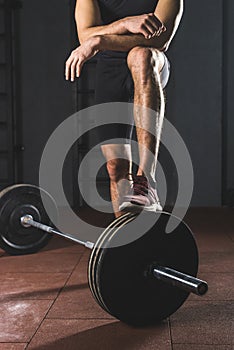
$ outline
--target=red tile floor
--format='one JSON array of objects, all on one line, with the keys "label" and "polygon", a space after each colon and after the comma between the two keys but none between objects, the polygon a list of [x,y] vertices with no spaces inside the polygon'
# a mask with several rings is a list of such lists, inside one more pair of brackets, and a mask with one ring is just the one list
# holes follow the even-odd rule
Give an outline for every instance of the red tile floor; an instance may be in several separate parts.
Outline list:
[{"label": "red tile floor", "polygon": [[195,234],[200,252],[199,276],[209,282],[209,293],[201,298],[191,295],[182,307],[168,319],[158,325],[141,329],[128,326],[111,317],[100,308],[93,299],[87,283],[86,271],[89,254],[89,250],[55,236],[46,248],[34,255],[18,256],[9,256],[0,250],[0,350],[44,349],[53,350],[78,349],[83,350],[122,349],[197,350],[230,350],[234,348],[234,209],[222,208],[191,208],[187,214],[185,219]]}]

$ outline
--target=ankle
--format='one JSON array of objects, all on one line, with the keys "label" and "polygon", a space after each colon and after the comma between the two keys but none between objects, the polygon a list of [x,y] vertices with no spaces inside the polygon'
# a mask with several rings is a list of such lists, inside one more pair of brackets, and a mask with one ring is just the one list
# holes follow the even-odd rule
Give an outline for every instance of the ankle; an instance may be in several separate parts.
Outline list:
[{"label": "ankle", "polygon": [[144,176],[147,180],[151,187],[156,188],[156,182],[155,180],[151,175],[144,172],[140,170],[137,172],[137,176]]}]

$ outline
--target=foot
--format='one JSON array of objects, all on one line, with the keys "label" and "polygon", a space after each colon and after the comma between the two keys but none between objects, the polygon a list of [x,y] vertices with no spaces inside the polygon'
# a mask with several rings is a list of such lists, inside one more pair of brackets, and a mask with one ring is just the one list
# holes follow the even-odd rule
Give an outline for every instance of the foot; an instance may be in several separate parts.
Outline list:
[{"label": "foot", "polygon": [[130,190],[128,194],[123,197],[123,201],[119,208],[120,212],[124,210],[135,212],[140,212],[141,210],[152,211],[161,211],[162,207],[159,200],[156,189],[153,188],[148,182],[147,178],[144,176],[136,176],[132,175],[132,185]]}]

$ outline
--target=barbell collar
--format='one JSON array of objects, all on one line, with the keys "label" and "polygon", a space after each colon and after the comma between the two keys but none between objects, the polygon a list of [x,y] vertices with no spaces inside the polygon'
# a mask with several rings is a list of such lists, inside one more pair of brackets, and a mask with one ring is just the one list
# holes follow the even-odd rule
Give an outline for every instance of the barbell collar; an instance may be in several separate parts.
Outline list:
[{"label": "barbell collar", "polygon": [[208,290],[208,284],[204,281],[194,277],[170,268],[168,267],[158,266],[153,268],[153,274],[157,279],[169,284],[173,286],[175,286],[185,291],[190,292],[199,296],[201,296],[205,294]]},{"label": "barbell collar", "polygon": [[60,231],[58,231],[51,227],[41,223],[35,221],[31,215],[24,215],[24,216],[20,218],[21,225],[26,228],[31,227],[31,226],[46,232],[48,233],[52,233],[63,237],[67,239],[71,240],[77,243],[86,247],[86,248],[93,249],[94,245],[94,243],[89,241],[82,241],[73,236],[68,233],[64,233]]}]

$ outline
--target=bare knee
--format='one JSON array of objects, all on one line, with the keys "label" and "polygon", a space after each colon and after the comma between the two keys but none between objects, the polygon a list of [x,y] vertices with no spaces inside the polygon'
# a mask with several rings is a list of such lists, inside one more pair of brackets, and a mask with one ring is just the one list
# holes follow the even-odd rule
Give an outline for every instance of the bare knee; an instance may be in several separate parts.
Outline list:
[{"label": "bare knee", "polygon": [[126,178],[127,175],[129,171],[129,161],[125,159],[116,158],[118,159],[114,159],[107,161],[106,165],[109,176],[111,181],[116,182],[120,181],[122,179]]},{"label": "bare knee", "polygon": [[161,69],[162,54],[157,50],[153,48],[147,47],[141,47],[137,46],[130,50],[128,54],[127,61],[128,66],[133,76],[133,80],[138,81],[142,84],[146,84],[153,79],[158,79],[158,73]]},{"label": "bare knee", "polygon": [[144,47],[136,46],[129,51],[127,58],[127,62],[128,66],[130,69],[138,65],[143,66],[151,64],[152,52],[150,47]]}]

